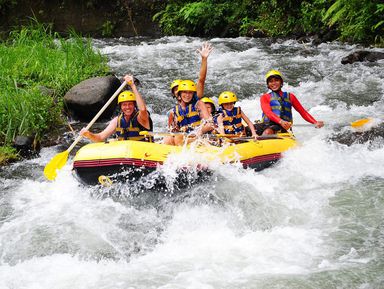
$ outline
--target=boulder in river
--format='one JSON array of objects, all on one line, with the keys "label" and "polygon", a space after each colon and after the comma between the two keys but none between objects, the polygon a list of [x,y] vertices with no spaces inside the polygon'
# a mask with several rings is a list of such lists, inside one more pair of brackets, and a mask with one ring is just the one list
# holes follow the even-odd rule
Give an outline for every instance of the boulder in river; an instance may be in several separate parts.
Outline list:
[{"label": "boulder in river", "polygon": [[[64,100],[69,113],[74,118],[83,121],[90,121],[100,110],[121,85],[120,80],[114,76],[107,76],[103,77],[96,77],[85,80],[70,89],[64,97]],[[99,119],[106,119],[111,117],[117,105],[117,96],[116,98],[103,113]]]},{"label": "boulder in river", "polygon": [[30,158],[35,156],[39,154],[40,148],[40,142],[36,140],[37,139],[33,136],[16,136],[15,140],[14,141],[13,146],[18,152],[21,157],[26,158]]},{"label": "boulder in river", "polygon": [[333,134],[330,138],[330,140],[339,142],[340,143],[349,146],[356,144],[368,143],[369,141],[375,147],[376,144],[383,144],[384,136],[384,122],[378,125],[371,128],[367,130],[359,131],[352,130],[348,130]]},{"label": "boulder in river", "polygon": [[351,64],[355,62],[359,62],[366,61],[373,62],[382,59],[384,59],[384,52],[373,51],[359,50],[354,52],[343,58],[342,57],[341,63],[344,64]]}]

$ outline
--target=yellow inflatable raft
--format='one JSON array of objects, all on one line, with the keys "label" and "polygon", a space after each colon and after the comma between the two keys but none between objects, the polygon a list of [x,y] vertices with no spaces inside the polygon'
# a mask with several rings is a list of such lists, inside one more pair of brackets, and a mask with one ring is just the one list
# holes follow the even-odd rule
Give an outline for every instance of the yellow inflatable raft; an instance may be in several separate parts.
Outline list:
[{"label": "yellow inflatable raft", "polygon": [[263,169],[274,163],[282,157],[282,153],[296,145],[296,140],[292,134],[278,134],[278,135],[259,137],[257,140],[245,138],[239,138],[235,140],[224,141],[223,146],[211,145],[206,143],[198,145],[192,144],[186,147],[165,145],[160,143],[153,142],[127,141],[117,141],[94,143],[88,144],[84,146],[79,150],[74,158],[73,169],[80,179],[87,184],[98,184],[100,176],[108,176],[117,175],[123,172],[124,178],[131,179],[136,179],[153,171],[164,164],[171,155],[185,154],[188,149],[193,149],[193,153],[201,154],[205,161],[219,161],[223,163],[241,162],[244,168],[251,168],[257,170]]}]

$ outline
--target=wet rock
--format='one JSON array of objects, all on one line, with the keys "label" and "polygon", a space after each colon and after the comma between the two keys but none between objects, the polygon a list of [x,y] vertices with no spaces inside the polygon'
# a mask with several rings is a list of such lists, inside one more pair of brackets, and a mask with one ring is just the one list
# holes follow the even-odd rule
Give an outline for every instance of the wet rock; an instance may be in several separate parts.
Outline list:
[{"label": "wet rock", "polygon": [[382,59],[384,59],[384,52],[370,51],[363,50],[359,50],[354,52],[343,58],[342,57],[341,63],[344,64],[351,64],[355,62],[359,62],[366,61],[373,62]]},{"label": "wet rock", "polygon": [[259,38],[263,38],[267,37],[267,34],[263,30],[255,28],[256,27],[251,27],[247,30],[246,34],[248,37]]},{"label": "wet rock", "polygon": [[40,142],[39,142],[32,136],[17,136],[14,141],[13,146],[18,152],[21,157],[26,158],[31,158],[37,156],[40,150]]},{"label": "wet rock", "polygon": [[330,140],[340,142],[338,143],[344,144],[348,146],[350,146],[354,144],[361,144],[369,142],[373,143],[377,141],[379,143],[383,144],[384,136],[384,123],[381,123],[381,124],[375,127],[370,128],[369,130],[363,131],[355,131],[349,130],[334,134],[330,137]]},{"label": "wet rock", "polygon": [[310,43],[312,41],[311,37],[307,35],[302,35],[304,36],[300,36],[295,39],[300,43]]},{"label": "wet rock", "polygon": [[339,35],[338,34],[336,30],[332,29],[330,30],[322,31],[317,34],[313,37],[312,44],[314,45],[318,45],[322,43],[333,41],[337,39]]},{"label": "wet rock", "polygon": [[[120,80],[114,76],[107,76],[105,77],[96,77],[88,79],[71,88],[64,97],[64,100],[68,111],[71,117],[78,120],[85,121],[90,121],[100,110],[103,106],[117,90],[121,84]],[[106,119],[111,117],[117,105],[117,96],[116,98],[100,117],[100,119]]]}]

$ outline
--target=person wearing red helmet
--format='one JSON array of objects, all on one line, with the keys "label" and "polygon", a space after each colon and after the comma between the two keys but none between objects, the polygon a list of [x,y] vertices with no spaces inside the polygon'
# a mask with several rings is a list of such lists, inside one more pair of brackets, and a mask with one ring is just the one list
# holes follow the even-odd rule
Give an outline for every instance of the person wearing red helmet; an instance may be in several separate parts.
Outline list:
[{"label": "person wearing red helmet", "polygon": [[258,134],[274,134],[278,132],[287,132],[291,127],[293,122],[292,111],[292,107],[308,122],[314,124],[316,128],[320,128],[324,126],[324,121],[317,121],[301,104],[294,94],[282,91],[283,81],[283,76],[278,70],[270,70],[265,77],[268,89],[271,90],[260,97],[261,108],[263,112],[262,117],[262,122],[255,125],[256,126]]},{"label": "person wearing red helmet", "polygon": [[121,111],[120,115],[113,118],[105,129],[99,133],[92,133],[84,128],[80,132],[81,135],[95,142],[103,141],[109,137],[114,133],[116,133],[118,140],[129,140],[150,141],[150,138],[140,135],[140,131],[153,131],[153,124],[148,111],[147,110],[145,102],[143,98],[137,89],[132,75],[126,75],[124,79],[133,91],[124,91],[119,94],[118,101]]}]

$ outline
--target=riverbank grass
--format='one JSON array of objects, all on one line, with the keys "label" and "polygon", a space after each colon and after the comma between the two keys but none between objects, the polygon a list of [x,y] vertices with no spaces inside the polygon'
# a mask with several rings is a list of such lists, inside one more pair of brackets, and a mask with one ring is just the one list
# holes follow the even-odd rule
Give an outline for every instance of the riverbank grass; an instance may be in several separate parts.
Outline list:
[{"label": "riverbank grass", "polygon": [[18,155],[16,149],[13,148],[8,146],[0,146],[0,166],[4,165],[11,161],[14,161],[18,159]]},{"label": "riverbank grass", "polygon": [[8,39],[0,42],[0,147],[10,147],[16,135],[33,135],[39,140],[44,139],[45,134],[55,129],[63,123],[61,112],[63,108],[62,98],[69,89],[80,82],[91,77],[107,75],[109,71],[106,58],[92,48],[90,39],[85,39],[71,31],[69,38],[64,38],[53,32],[50,27],[35,22],[29,26],[10,32]]}]

